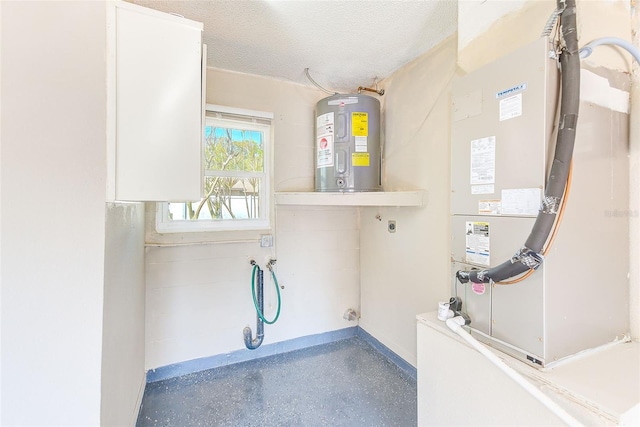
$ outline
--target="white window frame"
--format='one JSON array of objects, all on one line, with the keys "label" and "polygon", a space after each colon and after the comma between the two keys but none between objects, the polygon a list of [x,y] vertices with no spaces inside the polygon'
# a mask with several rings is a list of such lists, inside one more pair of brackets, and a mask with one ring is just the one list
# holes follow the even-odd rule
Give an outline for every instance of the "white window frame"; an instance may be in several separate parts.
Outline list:
[{"label": "white window frame", "polygon": [[260,196],[261,217],[254,219],[183,220],[169,220],[169,203],[156,203],[156,231],[161,234],[170,233],[220,231],[271,230],[272,206],[271,180],[272,172],[272,154],[273,113],[224,106],[212,104],[207,104],[205,110],[205,119],[202,131],[203,145],[203,156],[204,154],[204,129],[212,119],[218,124],[222,124],[229,127],[239,127],[243,129],[259,131],[263,133],[263,155],[264,163],[262,172],[222,171],[203,170],[203,181],[206,176],[240,177],[247,178],[259,177],[261,179]]}]

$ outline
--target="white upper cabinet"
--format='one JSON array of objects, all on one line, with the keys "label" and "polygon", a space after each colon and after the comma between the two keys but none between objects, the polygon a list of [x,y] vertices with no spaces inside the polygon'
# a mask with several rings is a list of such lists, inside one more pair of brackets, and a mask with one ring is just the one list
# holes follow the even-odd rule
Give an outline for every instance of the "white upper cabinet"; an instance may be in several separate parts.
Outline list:
[{"label": "white upper cabinet", "polygon": [[123,2],[108,3],[108,131],[108,199],[122,201],[178,201],[197,200],[201,198],[203,177],[201,164],[203,130],[204,58],[202,39],[203,24],[186,19]]}]

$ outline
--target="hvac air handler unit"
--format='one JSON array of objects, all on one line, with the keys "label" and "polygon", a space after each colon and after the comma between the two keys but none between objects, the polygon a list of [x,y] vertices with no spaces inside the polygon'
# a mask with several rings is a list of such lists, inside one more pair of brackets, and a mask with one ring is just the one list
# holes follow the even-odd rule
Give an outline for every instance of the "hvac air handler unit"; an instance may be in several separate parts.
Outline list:
[{"label": "hvac air handler unit", "polygon": [[319,101],[316,106],[316,159],[315,190],[321,192],[350,192],[381,191],[380,106],[380,102],[374,98],[363,94],[346,95],[336,94]]},{"label": "hvac air handler unit", "polygon": [[[453,88],[451,206],[453,295],[460,297],[471,320],[470,331],[476,338],[535,366],[546,366],[584,350],[611,342],[628,332],[628,217],[616,213],[628,212],[628,114],[586,102],[580,102],[572,167],[569,172],[570,190],[565,207],[559,213],[565,213],[551,247],[548,239],[543,253],[527,253],[521,249],[533,227],[540,210],[550,209],[545,191],[550,182],[547,178],[553,165],[556,134],[572,124],[565,121],[558,128],[559,71],[553,48],[546,37],[456,81]],[[531,262],[531,273],[524,281],[518,278],[487,280],[487,273],[499,265],[508,265],[509,260],[514,264]]]}]

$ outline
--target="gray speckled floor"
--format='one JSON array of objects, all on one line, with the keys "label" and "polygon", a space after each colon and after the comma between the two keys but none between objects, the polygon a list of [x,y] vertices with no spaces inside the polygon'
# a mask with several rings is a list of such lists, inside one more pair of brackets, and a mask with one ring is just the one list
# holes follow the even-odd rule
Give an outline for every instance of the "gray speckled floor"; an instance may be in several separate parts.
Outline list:
[{"label": "gray speckled floor", "polygon": [[352,426],[415,426],[417,422],[416,382],[363,340],[354,338],[265,358],[209,370],[180,377],[147,384],[136,426]]}]

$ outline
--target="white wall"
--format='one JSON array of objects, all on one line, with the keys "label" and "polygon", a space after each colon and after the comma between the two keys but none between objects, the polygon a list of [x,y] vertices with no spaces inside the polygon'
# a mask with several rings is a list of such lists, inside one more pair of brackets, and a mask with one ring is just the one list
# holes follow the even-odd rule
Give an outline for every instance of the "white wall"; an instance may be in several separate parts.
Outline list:
[{"label": "white wall", "polygon": [[[556,7],[556,0],[516,1],[474,1],[460,1],[458,5],[459,66],[467,72],[486,64],[522,46],[523,40],[532,41],[540,37],[547,20]],[[577,18],[579,45],[582,46],[599,37],[612,36],[630,39],[629,15],[631,3],[627,0],[609,0],[605,1],[577,0],[578,12]],[[608,68],[622,70],[630,70],[631,64],[630,56],[615,49],[598,49],[588,60]]]},{"label": "white wall", "polygon": [[[2,332],[2,317],[0,313],[0,424],[2,420],[2,369],[2,338],[1,340]],[[0,307],[2,307],[2,294],[1,290],[2,286],[2,245],[0,244]],[[2,174],[2,121],[0,118],[0,177]],[[2,187],[0,184],[0,242],[2,241],[2,191]],[[2,56],[0,53],[0,82],[2,82]],[[2,22],[2,4],[0,1],[0,22]],[[2,33],[0,30],[0,48],[2,45]],[[2,102],[0,102],[0,117],[2,117]],[[0,101],[2,94],[2,86],[0,83]]]},{"label": "white wall", "polygon": [[[634,341],[640,341],[640,261],[640,213],[640,166],[640,64],[634,63],[633,68],[631,94],[630,133],[630,211],[637,213],[630,217],[630,316],[630,330]],[[631,11],[634,46],[640,50],[640,4],[636,3]]]},{"label": "white wall", "polygon": [[[279,320],[273,325],[266,325],[264,344],[335,330],[356,325],[342,319],[343,312],[350,307],[360,309],[358,265],[359,249],[358,214],[356,208],[297,207],[277,207],[274,235],[275,248],[261,248],[254,235],[247,242],[192,244],[177,246],[148,246],[146,256],[147,295],[146,300],[146,367],[150,369],[197,358],[221,354],[244,348],[242,329],[249,324],[255,335],[255,314],[251,294],[251,267],[247,261],[252,256],[265,268],[265,259],[272,255],[277,258],[277,276],[282,287],[282,308]],[[276,191],[291,190],[312,190],[314,183],[314,104],[324,96],[320,91],[303,86],[261,77],[212,69],[208,69],[206,102],[274,113],[274,182]],[[275,291],[266,270],[265,295],[266,316],[270,319],[275,313]],[[172,238],[148,233],[148,239],[165,244]],[[147,214],[147,228],[152,227],[154,212],[152,207]],[[207,236],[200,235],[197,239],[204,240]]]},{"label": "white wall", "polygon": [[102,2],[2,2],[2,166],[2,421],[2,425],[98,425],[100,420],[105,221],[106,158],[105,153],[105,51],[98,46],[105,46],[105,8]]},{"label": "white wall", "polygon": [[[382,82],[386,92],[383,98],[384,145],[384,174],[383,185],[386,191],[414,189],[428,190],[428,206],[421,208],[363,208],[361,215],[361,279],[362,313],[360,326],[410,363],[416,364],[415,315],[433,309],[439,300],[448,300],[450,287],[449,266],[449,148],[450,88],[456,69],[457,40],[454,35],[428,53],[395,73]],[[397,220],[397,231],[392,234],[387,231],[388,220]]]},{"label": "white wall", "polygon": [[[485,0],[467,0],[458,3],[458,51],[463,51],[468,44],[485,33],[498,19],[512,12],[519,10],[526,4],[526,0],[516,0],[497,2],[487,5]],[[555,7],[555,0],[546,0],[545,9],[549,9],[549,15]],[[497,53],[502,53],[497,48]]]},{"label": "white wall", "polygon": [[116,426],[135,425],[141,399],[146,381],[144,365],[145,344],[144,327],[145,280],[144,269],[144,203],[108,203],[106,207],[106,225],[103,336],[101,400],[101,426]]}]

